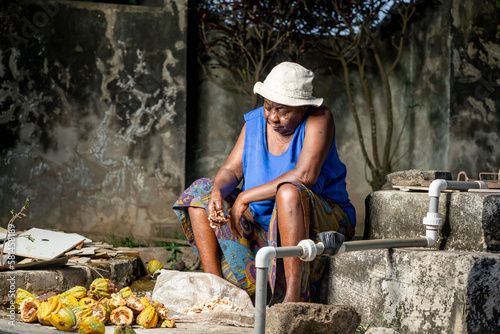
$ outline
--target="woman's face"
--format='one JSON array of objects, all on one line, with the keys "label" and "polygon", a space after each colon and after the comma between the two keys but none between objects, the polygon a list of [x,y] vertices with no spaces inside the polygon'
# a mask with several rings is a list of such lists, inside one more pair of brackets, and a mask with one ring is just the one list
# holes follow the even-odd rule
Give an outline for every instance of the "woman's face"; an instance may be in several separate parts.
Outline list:
[{"label": "woman's face", "polygon": [[295,130],[300,123],[307,109],[307,106],[299,106],[297,107],[278,104],[264,98],[264,116],[266,121],[271,127],[275,131],[282,135],[289,135],[293,134]]}]

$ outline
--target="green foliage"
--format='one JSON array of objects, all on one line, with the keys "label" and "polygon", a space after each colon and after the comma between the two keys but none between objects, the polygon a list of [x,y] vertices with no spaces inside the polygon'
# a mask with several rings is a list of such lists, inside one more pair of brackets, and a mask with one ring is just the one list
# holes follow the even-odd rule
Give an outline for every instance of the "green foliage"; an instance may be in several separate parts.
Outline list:
[{"label": "green foliage", "polygon": [[111,231],[109,241],[103,240],[103,242],[106,242],[110,244],[114,247],[127,247],[131,248],[136,247],[149,247],[149,243],[147,241],[139,240],[136,239],[132,236],[127,237],[123,238],[117,238]]},{"label": "green foliage", "polygon": [[169,258],[166,259],[167,263],[171,263],[170,268],[170,269],[174,269],[175,263],[180,259],[177,257],[179,250],[180,252],[180,246],[178,243],[174,242],[170,242],[165,248],[169,251],[171,251],[171,254]]}]

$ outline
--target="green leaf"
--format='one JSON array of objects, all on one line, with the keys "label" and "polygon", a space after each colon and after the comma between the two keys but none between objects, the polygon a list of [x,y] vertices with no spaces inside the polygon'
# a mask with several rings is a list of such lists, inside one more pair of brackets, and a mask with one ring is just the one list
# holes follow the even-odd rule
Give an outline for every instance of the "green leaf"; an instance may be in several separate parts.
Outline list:
[{"label": "green leaf", "polygon": [[413,105],[408,105],[407,108],[409,109],[417,107],[424,106],[423,104],[411,104]]}]

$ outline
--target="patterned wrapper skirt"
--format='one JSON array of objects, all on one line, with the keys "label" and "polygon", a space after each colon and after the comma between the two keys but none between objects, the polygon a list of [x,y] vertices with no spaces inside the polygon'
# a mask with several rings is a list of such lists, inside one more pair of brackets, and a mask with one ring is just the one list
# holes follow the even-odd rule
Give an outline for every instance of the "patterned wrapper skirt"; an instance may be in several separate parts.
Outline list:
[{"label": "patterned wrapper skirt", "polygon": [[[275,206],[271,219],[268,231],[263,230],[254,220],[249,208],[241,219],[243,237],[239,239],[234,238],[228,225],[213,228],[222,252],[221,261],[222,274],[225,279],[246,291],[251,297],[255,292],[256,275],[255,266],[255,257],[258,250],[264,246],[280,247]],[[305,238],[317,241],[316,235],[321,232],[330,231],[336,231],[344,235],[346,241],[353,238],[355,230],[346,212],[334,201],[317,195],[302,184],[292,183],[300,190],[307,234]],[[213,183],[211,179],[203,178],[196,181],[185,190],[176,202],[173,207],[182,225],[186,237],[195,252],[199,255],[195,241],[188,212],[188,207],[198,207],[207,209]],[[301,301],[310,301],[311,297],[315,292],[326,266],[327,257],[323,256],[310,262],[303,262]],[[269,273],[269,283],[271,295],[269,305],[283,301],[286,290],[283,259],[275,259],[270,262]],[[236,188],[232,193],[225,198],[226,215],[227,215],[241,190]]]}]

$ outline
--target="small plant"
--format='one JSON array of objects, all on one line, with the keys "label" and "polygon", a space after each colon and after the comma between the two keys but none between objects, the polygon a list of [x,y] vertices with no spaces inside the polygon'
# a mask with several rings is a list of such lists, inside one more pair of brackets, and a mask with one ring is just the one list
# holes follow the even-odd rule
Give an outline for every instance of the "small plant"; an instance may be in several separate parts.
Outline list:
[{"label": "small plant", "polygon": [[[5,247],[6,242],[9,241],[18,236],[14,235],[15,231],[14,221],[18,218],[21,219],[22,217],[26,217],[26,214],[23,213],[24,209],[25,211],[29,206],[29,199],[27,198],[25,203],[24,205],[16,215],[12,209],[11,211],[12,217],[9,222],[7,226],[7,230],[5,238],[3,242],[0,254],[0,266],[4,266],[3,259],[3,255]],[[27,237],[30,241],[34,242],[34,239],[30,236],[32,235],[26,235],[22,237]],[[13,235],[9,237],[9,234]]]},{"label": "small plant", "polygon": [[367,332],[372,326],[375,326],[374,322],[372,320],[371,322],[364,326],[363,325],[359,325],[355,332],[355,334],[363,334]]},{"label": "small plant", "polygon": [[167,258],[167,263],[169,262],[171,263],[170,268],[170,269],[174,269],[175,264],[179,259],[177,256],[178,252],[180,252],[180,248],[178,243],[174,242],[170,242],[165,248],[169,251],[171,251],[171,253],[170,257]]}]

